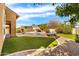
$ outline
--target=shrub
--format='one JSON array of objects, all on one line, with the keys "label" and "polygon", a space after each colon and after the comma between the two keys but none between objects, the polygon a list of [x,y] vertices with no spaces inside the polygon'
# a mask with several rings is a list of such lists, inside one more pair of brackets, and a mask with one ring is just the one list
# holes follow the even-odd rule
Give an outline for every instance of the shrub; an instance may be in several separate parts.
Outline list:
[{"label": "shrub", "polygon": [[72,33],[72,29],[71,25],[61,24],[56,30],[57,34],[58,33],[70,34]]},{"label": "shrub", "polygon": [[20,33],[21,32],[19,28],[18,30],[15,31],[18,33]]},{"label": "shrub", "polygon": [[37,29],[36,30],[37,32],[41,32],[41,30]]},{"label": "shrub", "polygon": [[50,33],[50,31],[49,30],[45,30],[46,33]]},{"label": "shrub", "polygon": [[40,29],[44,31],[48,30],[48,28],[47,24],[41,24],[39,25],[38,25]]}]

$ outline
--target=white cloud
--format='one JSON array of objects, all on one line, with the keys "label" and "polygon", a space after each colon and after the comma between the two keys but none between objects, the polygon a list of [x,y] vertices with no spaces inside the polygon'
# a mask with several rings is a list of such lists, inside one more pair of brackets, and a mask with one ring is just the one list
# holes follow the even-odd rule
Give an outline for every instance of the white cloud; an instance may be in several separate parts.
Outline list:
[{"label": "white cloud", "polygon": [[16,24],[16,28],[21,27],[23,25],[19,24]]},{"label": "white cloud", "polygon": [[46,12],[48,13],[40,14],[27,14],[22,16],[17,19],[20,20],[26,19],[28,22],[29,20],[28,19],[34,17],[46,17],[51,15],[55,15],[55,13],[53,12]]},{"label": "white cloud", "polygon": [[44,12],[52,10],[53,12],[54,8],[55,7],[50,6],[52,7],[48,6],[43,6],[45,7],[33,8],[21,8],[23,7],[12,9],[16,12],[19,13],[35,13],[33,12],[37,13]]},{"label": "white cloud", "polygon": [[27,8],[23,7],[13,8],[10,6],[13,4],[9,5],[11,4],[8,5],[7,3],[7,7],[8,6],[13,10],[20,15],[22,14],[23,16],[23,13],[39,13],[49,11],[55,11],[56,6],[54,6],[48,5],[35,8]]},{"label": "white cloud", "polygon": [[[21,20],[25,22],[32,21],[34,21],[29,19],[29,18],[36,17],[45,17],[55,14],[52,12],[53,13],[48,12],[47,13],[41,14],[37,14],[33,15],[35,14],[29,14],[31,15],[27,14],[23,16],[19,17],[17,21],[21,21]],[[21,23],[23,24],[19,23],[21,24],[17,23],[17,27],[28,25],[26,22],[26,24],[24,23],[25,24]]]},{"label": "white cloud", "polygon": [[[56,6],[47,5],[39,7],[33,8],[35,7],[29,8],[23,7],[17,6],[19,7],[12,7],[13,4],[7,4],[7,6],[17,13],[19,16],[20,14],[20,16],[17,21],[22,21],[20,20],[25,21],[32,21],[28,18],[37,17],[47,17],[51,15],[55,15],[55,11],[54,13]],[[21,24],[17,23],[17,27],[24,25],[26,24]],[[50,12],[51,11],[53,12]],[[34,13],[35,13],[35,14],[34,15]]]},{"label": "white cloud", "polygon": [[18,28],[22,26],[29,25],[27,24],[21,24],[17,23],[16,26],[16,28]]},{"label": "white cloud", "polygon": [[[17,7],[11,7],[16,4],[14,3],[9,4],[11,3],[5,5],[7,5],[7,6],[17,13],[20,17],[17,19],[21,19],[26,18],[26,19],[32,17],[45,17],[51,15],[55,15],[55,12],[46,12],[49,11],[55,11],[56,6],[48,5],[46,5],[34,8],[35,7],[28,8],[19,6]],[[32,14],[27,14],[30,13]],[[36,13],[38,14],[33,14]],[[47,13],[44,13],[45,12]]]}]

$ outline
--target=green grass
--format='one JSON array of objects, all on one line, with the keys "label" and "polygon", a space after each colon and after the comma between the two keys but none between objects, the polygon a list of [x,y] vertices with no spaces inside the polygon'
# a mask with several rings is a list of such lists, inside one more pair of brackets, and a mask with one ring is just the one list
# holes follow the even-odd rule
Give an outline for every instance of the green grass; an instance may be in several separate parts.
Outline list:
[{"label": "green grass", "polygon": [[36,49],[42,47],[47,48],[48,47],[52,47],[57,45],[57,43],[55,39],[51,37],[15,37],[13,38],[5,39],[2,51],[2,55],[6,55],[11,53],[24,50],[31,49]]},{"label": "green grass", "polygon": [[48,47],[52,47],[57,46],[57,42],[58,43],[56,40],[52,42]]},{"label": "green grass", "polygon": [[57,35],[62,36],[68,38],[74,41],[75,41],[76,37],[75,35],[71,34],[66,34],[60,33]]}]

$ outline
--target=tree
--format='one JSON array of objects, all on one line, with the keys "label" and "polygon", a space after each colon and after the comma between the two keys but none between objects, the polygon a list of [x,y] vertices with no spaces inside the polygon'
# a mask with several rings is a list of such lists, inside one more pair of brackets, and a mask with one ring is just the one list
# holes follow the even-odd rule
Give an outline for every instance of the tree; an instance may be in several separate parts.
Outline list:
[{"label": "tree", "polygon": [[60,16],[70,16],[70,20],[68,20],[72,23],[70,24],[73,24],[78,21],[79,21],[79,4],[75,3],[64,3],[66,4],[62,4],[56,7],[56,14]]},{"label": "tree", "polygon": [[58,25],[58,29],[57,27],[56,31],[58,33],[70,34],[72,33],[72,29],[71,24],[63,24],[61,23],[59,27]]},{"label": "tree", "polygon": [[56,29],[59,25],[59,21],[55,20],[51,20],[50,22],[49,20],[48,27],[48,28],[52,29]]},{"label": "tree", "polygon": [[40,27],[40,29],[45,31],[49,29],[48,28],[47,24],[42,24],[38,25]]}]

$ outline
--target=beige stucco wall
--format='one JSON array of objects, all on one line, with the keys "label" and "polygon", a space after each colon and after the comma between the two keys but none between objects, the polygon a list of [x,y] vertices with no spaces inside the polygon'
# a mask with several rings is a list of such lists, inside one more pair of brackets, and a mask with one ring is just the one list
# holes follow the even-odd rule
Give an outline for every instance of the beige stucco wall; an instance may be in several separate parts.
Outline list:
[{"label": "beige stucco wall", "polygon": [[6,26],[7,22],[9,22],[11,33],[12,38],[14,36],[16,36],[16,20],[18,16],[17,15],[14,11],[11,10],[7,7],[6,7],[4,3],[0,3],[0,55],[1,53],[1,52],[4,40],[5,33],[3,32],[5,32],[4,29],[6,28],[5,24]]},{"label": "beige stucco wall", "polygon": [[4,17],[5,13],[5,4],[1,4],[0,2],[0,55],[1,53],[1,52],[4,40],[4,30],[3,27],[4,29],[4,25],[5,15]]},{"label": "beige stucco wall", "polygon": [[11,37],[16,36],[16,14],[14,14],[16,13],[12,14],[12,18],[13,17],[11,21],[11,36],[13,36]]},{"label": "beige stucco wall", "polygon": [[6,17],[6,22],[7,22],[11,23],[9,24],[10,26],[11,34],[10,32],[11,36],[11,37],[16,36],[16,20],[18,16],[16,13],[7,7],[6,7],[5,11]]},{"label": "beige stucco wall", "polygon": [[11,21],[13,19],[13,15],[16,15],[16,13],[7,7],[5,7],[5,11],[6,17],[6,21]]}]

